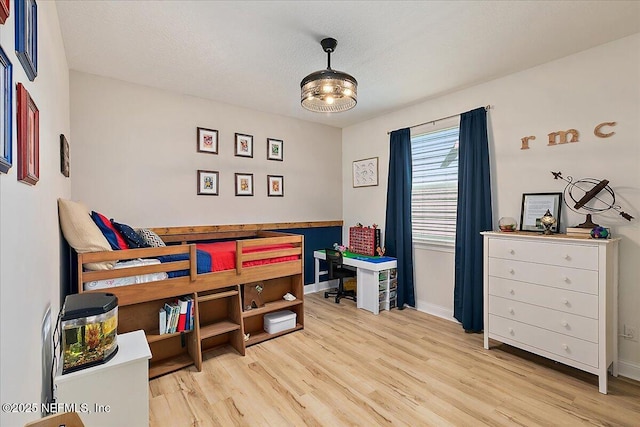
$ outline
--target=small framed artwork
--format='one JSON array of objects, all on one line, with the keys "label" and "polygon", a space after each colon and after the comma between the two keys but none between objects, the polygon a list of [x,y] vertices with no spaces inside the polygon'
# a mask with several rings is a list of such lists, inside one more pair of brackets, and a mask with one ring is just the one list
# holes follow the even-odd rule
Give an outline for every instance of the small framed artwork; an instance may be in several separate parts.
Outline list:
[{"label": "small framed artwork", "polygon": [[7,173],[12,165],[12,94],[13,90],[12,79],[12,65],[1,46],[0,49],[0,97],[0,119],[2,126],[0,133],[0,173]]},{"label": "small framed artwork", "polygon": [[65,177],[69,177],[70,168],[69,157],[69,144],[65,136],[62,133],[60,136],[60,162],[61,172]]},{"label": "small framed artwork", "polygon": [[16,0],[15,45],[16,54],[23,67],[28,78],[31,82],[36,78],[38,70],[37,49],[37,5],[35,0]]},{"label": "small framed artwork", "polygon": [[216,196],[218,195],[219,181],[219,171],[198,170],[197,173],[198,178],[197,195],[211,195]]},{"label": "small framed artwork", "polygon": [[241,173],[235,173],[235,196],[253,196],[253,174]]},{"label": "small framed artwork", "polygon": [[253,158],[253,136],[239,133],[235,133],[235,156],[244,157],[248,157]]},{"label": "small framed artwork", "polygon": [[523,194],[522,201],[520,228],[521,231],[537,231],[541,232],[546,229],[542,224],[541,220],[548,210],[557,221],[550,229],[553,233],[557,233],[560,228],[560,219],[562,199],[562,193],[557,193],[531,193]]},{"label": "small framed artwork", "polygon": [[353,162],[353,187],[355,188],[359,187],[376,186],[378,185],[378,157],[359,160]]},{"label": "small framed artwork", "polygon": [[17,135],[18,157],[18,180],[34,186],[39,181],[39,110],[28,92],[21,83],[17,83]]},{"label": "small framed artwork", "polygon": [[267,160],[283,161],[283,141],[281,140],[267,138]]},{"label": "small framed artwork", "polygon": [[198,127],[197,130],[197,151],[205,153],[218,154],[218,130],[209,129]]},{"label": "small framed artwork", "polygon": [[0,0],[0,23],[4,24],[9,16],[10,14],[10,0]]},{"label": "small framed artwork", "polygon": [[268,197],[284,197],[284,177],[275,175],[267,175],[267,181]]}]

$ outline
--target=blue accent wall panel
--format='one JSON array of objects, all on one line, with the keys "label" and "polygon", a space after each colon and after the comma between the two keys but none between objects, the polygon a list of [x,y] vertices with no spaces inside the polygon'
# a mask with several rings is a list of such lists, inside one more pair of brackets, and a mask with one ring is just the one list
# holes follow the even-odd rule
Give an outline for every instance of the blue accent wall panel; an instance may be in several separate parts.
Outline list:
[{"label": "blue accent wall panel", "polygon": [[324,249],[328,247],[333,247],[333,243],[342,243],[342,226],[335,226],[331,227],[301,228],[275,230],[275,231],[299,234],[304,235],[304,283],[309,284],[314,283],[314,262],[313,251],[320,249]]}]

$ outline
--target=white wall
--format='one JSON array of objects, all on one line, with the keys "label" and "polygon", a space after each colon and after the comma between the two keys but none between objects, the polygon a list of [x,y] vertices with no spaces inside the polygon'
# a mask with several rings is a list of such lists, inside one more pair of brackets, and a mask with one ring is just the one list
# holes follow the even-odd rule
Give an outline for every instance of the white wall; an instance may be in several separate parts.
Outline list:
[{"label": "white wall", "polygon": [[[577,178],[590,177],[609,180],[620,206],[637,218],[629,223],[614,212],[595,216],[597,222],[612,227],[613,234],[623,238],[620,249],[620,310],[619,323],[640,326],[640,263],[640,129],[640,33],[632,36],[518,73],[441,97],[347,128],[343,130],[343,197],[345,229],[356,222],[384,224],[389,145],[387,131],[413,125],[490,104],[492,108],[488,114],[492,171],[494,224],[504,215],[519,219],[522,193],[541,192],[562,192],[565,183],[553,179],[549,171],[559,171]],[[416,276],[416,294],[418,308],[441,315],[453,312],[453,255],[417,248],[415,252]],[[380,156],[381,172],[380,186],[353,189],[349,178],[352,161],[373,156]],[[627,374],[640,378],[640,343],[620,340],[620,359]],[[576,128],[580,133],[580,142],[556,146],[547,146],[548,132]],[[606,139],[596,138],[593,132],[595,125],[610,121],[616,121],[615,135]],[[563,210],[562,225],[581,223],[584,216]],[[521,150],[521,137],[535,135],[537,139],[530,142],[530,150]]]},{"label": "white wall", "polygon": [[[16,55],[14,39],[15,7],[12,1],[11,13],[4,25],[0,25],[0,44],[13,65],[14,87],[20,81],[30,93],[40,112],[40,181],[33,187],[17,181],[17,156],[15,106],[15,89],[13,104],[13,165],[8,174],[0,176],[0,371],[2,376],[0,394],[2,403],[40,403],[42,390],[41,368],[43,346],[41,336],[41,323],[47,307],[51,306],[54,322],[59,310],[60,280],[60,241],[56,199],[70,196],[70,180],[60,173],[59,134],[70,135],[68,69],[54,2],[39,2],[38,10],[38,75],[33,83],[28,80]],[[38,418],[38,413],[8,413],[1,411],[0,420],[1,426],[18,426]]]},{"label": "white wall", "polygon": [[[342,213],[341,133],[340,129],[228,105],[72,71],[70,75],[71,97],[71,125],[73,132],[71,155],[72,198],[86,203],[88,207],[124,223],[148,227],[326,220],[340,220]],[[219,171],[220,187],[218,196],[197,196],[196,191],[197,169]],[[219,155],[196,152],[196,127],[218,129]],[[234,157],[234,136],[235,132],[254,135],[254,158]],[[234,176],[236,172],[254,174],[254,197],[235,197]],[[267,197],[266,174],[284,175],[284,197]],[[266,138],[276,138],[284,141],[283,162],[266,160]]]}]

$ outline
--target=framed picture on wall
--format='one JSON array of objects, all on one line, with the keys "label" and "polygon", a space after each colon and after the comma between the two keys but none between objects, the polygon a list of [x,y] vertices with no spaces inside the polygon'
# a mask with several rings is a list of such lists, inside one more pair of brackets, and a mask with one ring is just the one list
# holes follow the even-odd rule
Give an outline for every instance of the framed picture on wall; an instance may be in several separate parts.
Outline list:
[{"label": "framed picture on wall", "polygon": [[18,180],[34,186],[39,181],[39,110],[28,92],[21,83],[17,83],[17,134],[18,156]]},{"label": "framed picture on wall", "polygon": [[0,0],[0,23],[4,24],[9,16],[10,14],[10,0]]},{"label": "framed picture on wall", "polygon": [[235,156],[244,157],[248,157],[253,158],[253,136],[239,133],[235,133]]},{"label": "framed picture on wall", "polygon": [[378,185],[378,157],[359,160],[353,162],[353,187],[355,188],[359,187],[376,186]]},{"label": "framed picture on wall", "polygon": [[235,173],[235,196],[253,196],[253,174],[241,173]]},{"label": "framed picture on wall", "polygon": [[267,175],[267,192],[269,197],[284,197],[284,177],[275,175]]},{"label": "framed picture on wall", "polygon": [[197,130],[197,151],[205,153],[218,154],[218,130],[209,129],[198,127]]},{"label": "framed picture on wall", "polygon": [[12,65],[1,46],[0,48],[0,94],[2,98],[0,101],[0,119],[2,122],[2,130],[0,134],[0,173],[7,173],[12,165],[12,95],[13,91],[12,78]]},{"label": "framed picture on wall", "polygon": [[36,78],[38,70],[37,47],[37,5],[35,0],[16,0],[15,9],[16,7],[15,30],[15,46],[16,54],[23,67],[28,78],[31,82]]},{"label": "framed picture on wall", "polygon": [[197,189],[197,195],[211,195],[216,196],[218,195],[219,181],[219,171],[198,170],[197,173],[198,184]]},{"label": "framed picture on wall", "polygon": [[61,172],[65,177],[69,177],[70,172],[69,153],[69,144],[65,136],[62,133],[60,136],[60,160]]},{"label": "framed picture on wall", "polygon": [[283,161],[283,141],[275,139],[267,138],[267,160]]}]

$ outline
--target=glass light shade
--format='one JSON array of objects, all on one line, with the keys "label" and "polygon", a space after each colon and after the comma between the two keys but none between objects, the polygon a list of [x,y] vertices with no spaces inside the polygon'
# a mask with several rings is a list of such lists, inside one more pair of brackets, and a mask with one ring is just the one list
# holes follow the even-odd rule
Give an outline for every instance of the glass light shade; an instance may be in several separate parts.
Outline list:
[{"label": "glass light shade", "polygon": [[312,73],[303,79],[301,83],[301,104],[306,109],[315,112],[339,112],[346,111],[354,107],[357,103],[357,80],[350,75],[336,70],[327,69]]}]

